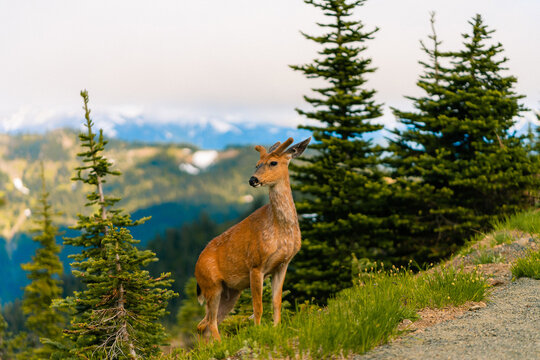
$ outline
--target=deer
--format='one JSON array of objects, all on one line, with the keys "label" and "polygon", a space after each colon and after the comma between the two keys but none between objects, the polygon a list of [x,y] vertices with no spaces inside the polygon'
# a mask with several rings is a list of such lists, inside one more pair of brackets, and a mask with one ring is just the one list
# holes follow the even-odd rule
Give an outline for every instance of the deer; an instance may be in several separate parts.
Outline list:
[{"label": "deer", "polygon": [[198,300],[201,305],[206,301],[204,318],[197,326],[198,331],[207,341],[211,338],[221,341],[218,326],[234,307],[242,291],[250,287],[252,296],[254,325],[260,324],[263,311],[262,298],[263,282],[266,277],[271,276],[273,319],[274,327],[280,323],[281,315],[282,290],[288,265],[301,247],[301,236],[298,218],[291,191],[288,168],[290,161],[303,153],[310,141],[311,137],[288,148],[294,141],[290,137],[283,143],[277,142],[267,150],[261,145],[254,146],[260,155],[255,171],[248,184],[255,188],[265,186],[269,188],[269,203],[256,210],[243,220],[210,241],[201,253],[195,267]]}]

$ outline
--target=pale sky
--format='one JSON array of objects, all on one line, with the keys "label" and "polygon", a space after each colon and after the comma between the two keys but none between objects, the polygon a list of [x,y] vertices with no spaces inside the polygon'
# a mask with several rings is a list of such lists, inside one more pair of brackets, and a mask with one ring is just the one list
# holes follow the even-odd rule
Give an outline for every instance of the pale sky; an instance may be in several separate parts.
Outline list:
[{"label": "pale sky", "polygon": [[[153,120],[196,119],[212,117],[237,121],[250,120],[295,125],[303,120],[293,111],[295,107],[307,107],[301,98],[317,83],[292,70],[287,65],[305,63],[316,57],[317,45],[303,38],[299,31],[318,33],[315,22],[324,20],[319,11],[299,0],[198,0],[194,1],[174,0],[94,0],[90,1],[68,0],[0,0],[0,126],[13,123],[38,125],[62,114],[81,114],[79,91],[85,87],[90,92],[91,106],[95,111],[126,116],[140,115]],[[539,109],[540,103],[540,0],[370,0],[354,14],[370,29],[377,26],[381,29],[372,41],[367,42],[368,52],[378,70],[370,76],[368,86],[377,90],[376,99],[388,106],[411,107],[402,96],[420,94],[415,84],[422,69],[416,62],[425,58],[418,43],[430,33],[429,11],[437,11],[437,32],[445,49],[459,49],[462,41],[461,33],[471,31],[467,23],[477,12],[483,16],[487,25],[496,30],[493,38],[504,45],[510,73],[518,77],[517,92],[528,96],[523,101],[527,107]],[[390,124],[393,118],[388,110],[383,121]]]}]

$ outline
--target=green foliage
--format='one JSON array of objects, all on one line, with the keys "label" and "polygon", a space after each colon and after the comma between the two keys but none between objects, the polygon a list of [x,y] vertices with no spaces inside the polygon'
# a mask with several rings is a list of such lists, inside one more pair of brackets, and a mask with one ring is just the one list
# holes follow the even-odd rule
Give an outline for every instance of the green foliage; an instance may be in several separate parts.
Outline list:
[{"label": "green foliage", "polygon": [[[31,341],[37,344],[40,338],[56,339],[60,337],[65,321],[63,316],[51,307],[52,300],[60,297],[62,293],[61,282],[57,279],[63,272],[63,267],[58,255],[61,249],[56,243],[57,227],[53,226],[52,219],[53,214],[49,202],[49,195],[46,189],[43,165],[42,166],[42,190],[39,202],[40,208],[34,212],[37,217],[35,221],[36,227],[34,231],[37,235],[32,239],[40,244],[31,262],[21,265],[22,269],[26,271],[31,283],[25,287],[22,309],[27,316],[25,325],[30,332]],[[33,356],[40,358],[49,358],[52,350],[49,346],[38,347],[27,352],[26,358]]]},{"label": "green foliage", "polygon": [[0,311],[0,358],[2,359],[6,359],[8,354],[7,355],[8,349],[8,345],[6,337],[7,337],[7,324]]},{"label": "green foliage", "polygon": [[444,268],[423,273],[419,276],[404,268],[384,271],[375,265],[372,272],[369,268],[360,275],[362,282],[337,294],[335,298],[330,299],[327,307],[305,306],[299,308],[297,314],[284,317],[282,325],[275,327],[265,322],[261,325],[242,328],[237,335],[223,338],[222,342],[209,344],[201,343],[190,352],[178,353],[176,359],[221,359],[233,357],[246,358],[284,358],[289,357],[330,358],[334,356],[346,356],[351,353],[363,353],[376,346],[386,342],[398,333],[397,325],[404,319],[418,320],[416,311],[425,307],[445,307],[451,305],[457,306],[469,301],[482,301],[487,293],[487,285],[485,280],[478,272],[466,273],[459,269]]},{"label": "green foliage", "polygon": [[530,251],[526,257],[518,259],[512,266],[511,269],[512,273],[515,278],[526,277],[535,279],[540,280],[540,249],[535,251]]},{"label": "green foliage", "polygon": [[87,132],[79,135],[84,151],[78,154],[85,164],[76,168],[78,174],[72,179],[89,185],[92,190],[87,196],[86,206],[95,211],[89,216],[79,214],[77,225],[72,228],[82,231],[79,237],[64,239],[64,243],[81,247],[81,253],[73,255],[73,274],[82,281],[86,288],[81,291],[76,291],[73,296],[56,302],[55,306],[67,310],[71,316],[71,327],[65,331],[66,337],[72,342],[56,344],[58,351],[62,348],[70,352],[69,356],[111,358],[128,358],[153,356],[160,352],[159,346],[164,340],[165,336],[163,327],[158,321],[165,313],[168,300],[175,295],[173,291],[164,289],[170,286],[169,274],[163,274],[158,278],[152,278],[147,271],[140,269],[157,260],[154,253],[148,250],[141,251],[134,245],[139,242],[133,239],[126,227],[138,225],[147,219],[132,221],[129,215],[113,207],[120,199],[106,196],[103,187],[107,180],[107,176],[119,176],[119,172],[112,169],[112,164],[103,154],[106,144],[101,129],[97,139],[92,130],[93,125],[88,107],[88,93],[82,90],[81,95],[83,97]]},{"label": "green foliage", "polygon": [[353,11],[362,5],[365,0],[306,0],[305,2],[321,10],[328,19],[328,23],[318,25],[328,32],[315,36],[304,34],[306,38],[322,46],[320,57],[309,64],[290,67],[308,77],[326,81],[327,86],[314,89],[316,96],[304,96],[305,101],[314,108],[310,111],[297,109],[298,113],[309,119],[317,120],[320,125],[300,126],[311,131],[316,142],[310,145],[314,156],[304,158],[303,166],[291,166],[295,183],[294,188],[302,199],[295,204],[302,219],[300,223],[303,239],[302,248],[293,261],[287,279],[288,287],[293,289],[295,297],[300,300],[310,299],[323,304],[330,295],[350,286],[352,253],[359,257],[382,258],[391,246],[386,231],[383,199],[389,195],[380,165],[381,149],[366,139],[366,135],[382,129],[382,125],[375,124],[372,120],[382,115],[381,105],[374,101],[375,90],[365,88],[366,76],[375,70],[371,65],[371,59],[365,56],[365,42],[371,39],[377,30],[365,31],[362,22],[352,19]]},{"label": "green foliage", "polygon": [[179,332],[182,337],[184,345],[187,347],[191,347],[195,343],[196,337],[196,326],[201,321],[205,314],[204,307],[199,304],[197,298],[197,290],[196,292],[197,283],[195,278],[191,276],[185,284],[185,287],[182,295],[183,299],[177,314],[177,321]]},{"label": "green foliage", "polygon": [[31,355],[32,346],[36,344],[30,344],[27,334],[24,330],[24,317],[21,308],[21,301],[19,299],[13,303],[6,304],[0,313],[0,359],[5,360],[19,359],[24,360],[31,357],[25,355]]},{"label": "green foliage", "polygon": [[389,148],[394,153],[388,162],[394,169],[393,202],[389,206],[393,211],[397,258],[403,260],[413,256],[419,261],[433,261],[454,252],[473,232],[486,230],[497,217],[511,214],[528,206],[531,202],[526,190],[537,187],[537,164],[531,160],[523,137],[516,136],[511,130],[516,118],[524,108],[518,101],[523,97],[512,90],[517,78],[504,75],[506,58],[498,58],[503,51],[501,44],[489,45],[489,40],[493,31],[488,29],[479,14],[470,23],[472,31],[464,36],[464,50],[452,52],[440,52],[436,32],[431,37],[434,46],[430,49],[422,44],[423,51],[429,56],[429,63],[420,62],[426,68],[417,84],[426,94],[419,97],[409,97],[416,111],[403,111],[392,109],[404,127],[394,131],[395,137]]},{"label": "green foliage", "polygon": [[15,334],[28,331],[26,327],[26,319],[22,309],[22,299],[17,299],[11,302],[4,304],[2,311],[2,315],[5,321],[7,322],[9,331]]}]

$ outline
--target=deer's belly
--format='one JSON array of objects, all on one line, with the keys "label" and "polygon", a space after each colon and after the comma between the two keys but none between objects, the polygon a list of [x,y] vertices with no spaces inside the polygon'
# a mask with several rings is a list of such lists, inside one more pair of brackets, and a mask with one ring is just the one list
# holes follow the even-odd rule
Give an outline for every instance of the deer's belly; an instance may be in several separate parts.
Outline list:
[{"label": "deer's belly", "polygon": [[224,280],[228,287],[237,290],[243,290],[250,287],[250,284],[249,273],[248,276],[232,276],[226,277],[228,278]]},{"label": "deer's belly", "polygon": [[228,287],[238,290],[242,290],[250,286],[250,267],[246,263],[244,259],[238,259],[233,256],[227,258],[222,260],[219,267],[222,278]]}]

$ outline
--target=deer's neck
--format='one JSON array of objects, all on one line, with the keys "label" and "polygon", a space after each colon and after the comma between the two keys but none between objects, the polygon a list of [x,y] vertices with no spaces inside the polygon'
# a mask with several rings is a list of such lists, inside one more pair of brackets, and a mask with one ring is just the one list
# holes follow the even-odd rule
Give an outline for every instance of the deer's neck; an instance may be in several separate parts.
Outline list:
[{"label": "deer's neck", "polygon": [[298,221],[297,214],[293,199],[289,181],[288,179],[271,186],[269,192],[270,206],[275,220],[279,226],[285,226],[287,227],[297,225]]}]

